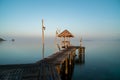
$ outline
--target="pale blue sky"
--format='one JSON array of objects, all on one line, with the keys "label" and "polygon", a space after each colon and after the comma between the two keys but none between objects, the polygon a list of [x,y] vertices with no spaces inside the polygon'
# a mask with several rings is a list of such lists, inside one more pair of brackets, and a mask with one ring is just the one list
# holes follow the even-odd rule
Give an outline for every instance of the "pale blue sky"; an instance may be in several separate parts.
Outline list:
[{"label": "pale blue sky", "polygon": [[37,37],[41,36],[41,20],[44,19],[44,21],[46,28],[45,32],[45,36],[54,36],[55,34],[56,29],[58,26],[61,30],[67,29],[71,31],[74,35],[79,37],[81,35],[86,38],[113,38],[120,39],[120,0],[0,0],[0,36],[4,37],[7,36],[33,36]]}]

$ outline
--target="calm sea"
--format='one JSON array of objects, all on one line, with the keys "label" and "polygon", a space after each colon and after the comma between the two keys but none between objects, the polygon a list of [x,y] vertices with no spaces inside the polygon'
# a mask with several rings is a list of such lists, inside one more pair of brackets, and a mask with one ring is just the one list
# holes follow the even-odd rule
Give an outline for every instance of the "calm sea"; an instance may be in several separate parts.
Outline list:
[{"label": "calm sea", "polygon": [[[120,80],[120,41],[84,41],[83,45],[86,47],[85,51],[84,62],[79,63],[75,63],[74,68],[72,75],[72,80]],[[0,65],[11,64],[18,64],[33,63],[41,59],[42,59],[42,48],[41,41],[14,41],[16,42],[8,41],[3,41],[5,42],[0,42]],[[52,41],[47,41],[45,45],[45,57],[46,57],[52,54],[56,51],[58,51],[58,50]],[[73,44],[78,45],[79,45],[79,42],[75,42],[74,40]],[[77,50],[76,53],[77,54],[78,54]],[[77,60],[77,57],[76,58]]]}]

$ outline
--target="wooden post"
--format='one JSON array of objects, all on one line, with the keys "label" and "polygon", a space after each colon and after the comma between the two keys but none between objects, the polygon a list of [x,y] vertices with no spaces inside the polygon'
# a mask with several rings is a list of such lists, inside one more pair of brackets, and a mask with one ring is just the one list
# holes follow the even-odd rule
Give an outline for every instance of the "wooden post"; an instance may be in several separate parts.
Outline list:
[{"label": "wooden post", "polygon": [[82,36],[80,39],[80,47],[82,47]]},{"label": "wooden post", "polygon": [[65,40],[65,36],[64,39],[64,46],[66,49]]},{"label": "wooden post", "polygon": [[76,52],[75,51],[77,50],[72,50],[73,57],[74,56],[76,56]]},{"label": "wooden post", "polygon": [[65,74],[68,74],[68,61],[66,57],[66,62],[65,63],[66,67],[65,70]]},{"label": "wooden post", "polygon": [[59,75],[61,70],[60,65],[59,64],[58,66],[57,64],[56,68]]},{"label": "wooden post", "polygon": [[72,55],[73,54],[69,54],[69,65],[71,65],[72,57],[71,59]]},{"label": "wooden post", "polygon": [[68,39],[69,42],[69,47],[71,45],[70,41],[70,37],[68,38],[69,40]]},{"label": "wooden post", "polygon": [[44,59],[44,31],[45,29],[43,19],[42,20],[42,46],[43,44],[42,53]]},{"label": "wooden post", "polygon": [[56,46],[58,47],[57,42],[57,38],[58,32],[56,30],[55,41],[55,53],[57,51]]}]

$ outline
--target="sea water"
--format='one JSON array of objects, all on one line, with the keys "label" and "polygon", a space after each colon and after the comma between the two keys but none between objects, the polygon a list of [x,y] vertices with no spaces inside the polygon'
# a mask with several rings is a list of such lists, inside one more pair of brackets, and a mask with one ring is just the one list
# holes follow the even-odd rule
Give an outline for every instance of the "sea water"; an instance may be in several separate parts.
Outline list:
[{"label": "sea water", "polygon": [[[84,63],[80,64],[75,64],[71,80],[120,80],[120,41],[84,41],[83,44],[85,47],[85,59]],[[37,61],[41,60],[43,58],[42,49],[42,44],[40,40],[36,40],[38,41],[13,41],[15,42],[10,41],[6,41],[0,42],[0,65],[11,64],[19,64],[34,63]],[[45,48],[44,57],[46,57],[53,54],[54,52],[58,51],[55,44],[54,45],[54,41],[51,40],[50,42],[49,40],[45,42]],[[75,45],[79,45],[79,42],[77,41],[73,41],[74,46]],[[77,54],[78,54],[77,50],[76,53]]]},{"label": "sea water", "polygon": [[85,60],[84,64],[79,65],[75,65],[72,80],[79,80],[77,79],[84,80],[120,80],[120,41],[86,41],[88,42],[84,42],[84,46],[86,47],[85,52]]}]

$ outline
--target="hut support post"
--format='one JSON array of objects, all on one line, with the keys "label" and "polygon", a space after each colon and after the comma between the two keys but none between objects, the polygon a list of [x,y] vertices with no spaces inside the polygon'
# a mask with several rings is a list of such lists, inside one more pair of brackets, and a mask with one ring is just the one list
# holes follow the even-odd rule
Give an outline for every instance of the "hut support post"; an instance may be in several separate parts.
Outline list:
[{"label": "hut support post", "polygon": [[65,47],[65,36],[64,38],[64,42],[63,43]]}]

